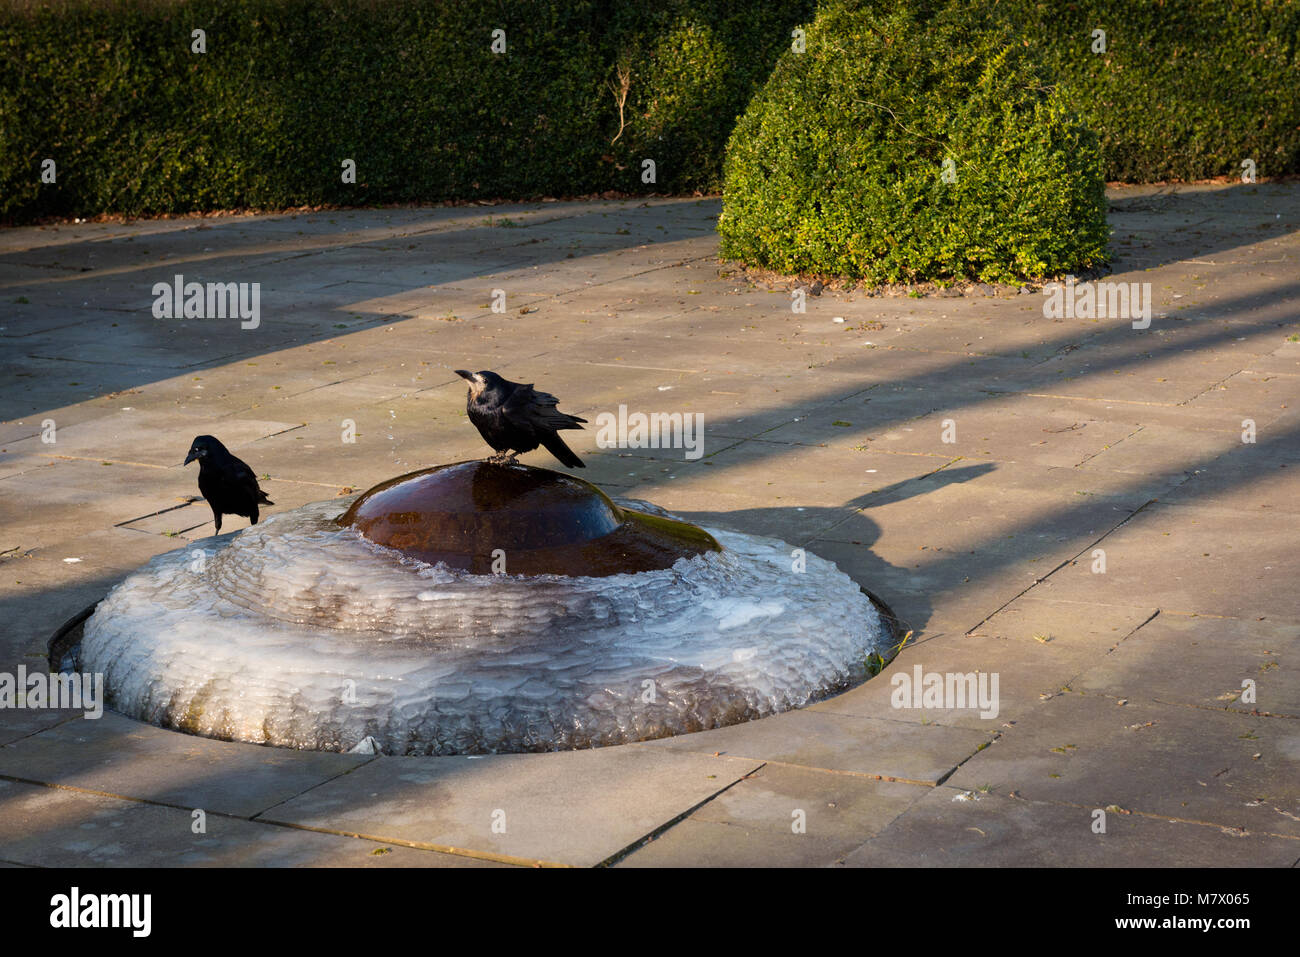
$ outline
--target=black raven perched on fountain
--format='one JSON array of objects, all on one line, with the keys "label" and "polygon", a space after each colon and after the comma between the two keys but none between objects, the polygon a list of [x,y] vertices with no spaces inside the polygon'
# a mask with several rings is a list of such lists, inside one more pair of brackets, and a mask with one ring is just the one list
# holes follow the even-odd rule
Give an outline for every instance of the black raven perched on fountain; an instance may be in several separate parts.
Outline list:
[{"label": "black raven perched on fountain", "polygon": [[215,521],[216,533],[220,534],[223,514],[233,514],[249,518],[252,525],[256,525],[259,518],[259,506],[274,504],[260,487],[252,470],[247,464],[229,452],[223,444],[213,436],[201,435],[194,439],[184,464],[197,460],[200,465],[198,481],[199,490],[212,509]]},{"label": "black raven perched on fountain", "polygon": [[584,419],[557,410],[558,399],[553,395],[535,390],[533,385],[512,382],[490,371],[471,372],[456,369],[455,373],[468,381],[467,414],[484,439],[498,454],[491,461],[506,462],[513,460],[515,455],[531,451],[542,445],[567,467],[581,468],[586,466],[558,435],[558,431],[581,429]]}]

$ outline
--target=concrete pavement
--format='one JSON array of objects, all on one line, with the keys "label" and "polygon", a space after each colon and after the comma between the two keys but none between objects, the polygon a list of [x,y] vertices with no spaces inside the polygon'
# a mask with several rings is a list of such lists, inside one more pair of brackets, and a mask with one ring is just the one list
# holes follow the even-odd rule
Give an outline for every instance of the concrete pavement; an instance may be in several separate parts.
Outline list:
[{"label": "concrete pavement", "polygon": [[[914,635],[883,675],[802,711],[711,732],[588,752],[437,759],[299,753],[183,736],[110,714],[95,722],[59,710],[0,710],[0,861],[22,864],[620,865],[1173,864],[1294,866],[1300,859],[1300,593],[1295,586],[1300,477],[1300,184],[1111,189],[1115,282],[1150,283],[1153,319],[1145,330],[1125,318],[1046,318],[1038,290],[910,297],[828,290],[794,313],[789,287],[769,288],[716,261],[716,200],[615,201],[328,212],[18,228],[0,232],[0,672],[40,668],[52,630],[150,557],[211,533],[210,515],[181,460],[194,434],[214,433],[256,469],[278,510],[356,490],[414,468],[482,455],[454,368],[490,369],[555,392],[575,415],[618,410],[704,413],[706,451],[597,449],[593,430],[571,434],[589,480],[701,521],[779,537],[829,559],[890,604]],[[154,284],[183,281],[260,283],[260,320],[154,318]],[[921,673],[998,675],[998,707],[894,707],[894,679]]]}]

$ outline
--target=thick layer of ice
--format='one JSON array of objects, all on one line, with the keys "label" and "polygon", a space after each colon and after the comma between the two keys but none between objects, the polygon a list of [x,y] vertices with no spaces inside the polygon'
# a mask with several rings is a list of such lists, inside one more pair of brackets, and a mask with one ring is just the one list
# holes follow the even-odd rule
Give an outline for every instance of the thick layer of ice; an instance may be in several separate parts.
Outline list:
[{"label": "thick layer of ice", "polygon": [[[791,547],[779,541],[709,528],[724,550],[679,561],[672,569],[598,578],[480,576],[412,561],[332,522],[351,501],[340,498],[273,516],[257,526],[159,556],[116,587],[86,623],[80,668],[104,673],[111,708],[153,723],[220,738],[343,752],[370,736],[386,754],[461,754],[549,750],[613,744],[712,728],[794,708],[865,678],[866,657],[885,650],[888,635],[873,605],[834,564],[807,554],[805,571],[795,572]],[[666,515],[646,502],[619,503]]]}]

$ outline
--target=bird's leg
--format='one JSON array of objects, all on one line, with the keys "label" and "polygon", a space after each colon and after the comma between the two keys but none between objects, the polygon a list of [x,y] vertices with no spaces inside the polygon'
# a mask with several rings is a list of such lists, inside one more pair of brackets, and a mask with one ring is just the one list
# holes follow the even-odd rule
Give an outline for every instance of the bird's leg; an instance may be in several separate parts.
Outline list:
[{"label": "bird's leg", "polygon": [[215,526],[215,534],[219,535],[221,530],[222,520],[221,514],[214,506],[213,510]]}]

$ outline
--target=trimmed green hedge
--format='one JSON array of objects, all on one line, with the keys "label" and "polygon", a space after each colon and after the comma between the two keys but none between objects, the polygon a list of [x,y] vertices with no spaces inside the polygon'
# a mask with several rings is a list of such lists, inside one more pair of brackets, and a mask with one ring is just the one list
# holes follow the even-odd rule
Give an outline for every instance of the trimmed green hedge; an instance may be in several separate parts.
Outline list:
[{"label": "trimmed green hedge", "polygon": [[[232,208],[566,195],[603,191],[686,192],[719,188],[722,148],[737,117],[788,43],[792,26],[812,15],[813,1],[773,4],[752,0],[539,0],[509,4],[482,0],[199,0],[189,3],[76,1],[9,5],[0,11],[0,219],[20,221],[48,215],[141,214]],[[620,65],[630,75],[621,134],[615,93]],[[56,185],[40,183],[41,161],[49,157],[57,163]],[[191,30],[206,30],[207,53],[191,53]],[[342,183],[342,160],[357,161],[356,185]],[[656,183],[641,182],[644,158],[656,160]],[[505,30],[506,53],[491,52],[493,29]]]},{"label": "trimmed green hedge", "polygon": [[[724,144],[737,118],[790,42],[790,29],[813,18],[815,0],[519,0],[116,0],[0,0],[0,221],[25,221],[47,215],[142,214],[249,206],[272,207],[580,194],[601,191],[686,192],[719,188]],[[1254,158],[1261,176],[1300,171],[1300,4],[1292,0],[1002,0],[996,8],[1009,30],[1100,138],[1107,178],[1136,181],[1238,174],[1242,159]],[[613,92],[620,65],[631,71],[622,135]],[[358,160],[358,184],[345,185],[339,176],[344,157]],[[57,162],[57,185],[40,184],[40,165],[46,157]],[[190,53],[190,30],[207,30],[208,53]],[[490,53],[490,31],[506,29],[507,54]],[[657,183],[641,183],[643,158],[657,160]],[[1107,53],[1091,53],[1093,29],[1107,30]]]},{"label": "trimmed green hedge", "polygon": [[1101,158],[1096,138],[1068,109],[1063,96],[1049,87],[1024,44],[1009,41],[1004,22],[963,2],[942,5],[915,0],[895,0],[889,13],[875,13],[875,5],[848,0],[825,7],[807,29],[806,50],[783,53],[770,80],[739,122],[727,148],[723,210],[718,227],[723,255],[782,272],[830,274],[879,282],[969,278],[1002,282],[1088,268],[1104,262],[1107,232]]},{"label": "trimmed green hedge", "polygon": [[[1106,179],[1133,182],[1239,176],[1243,159],[1253,159],[1261,177],[1300,172],[1300,3],[1292,0],[1092,0],[1065,4],[1056,0],[1006,0],[997,7],[1069,96],[1071,103],[1098,134],[1106,161]],[[1105,32],[1105,53],[1093,53],[1095,29]]]}]

